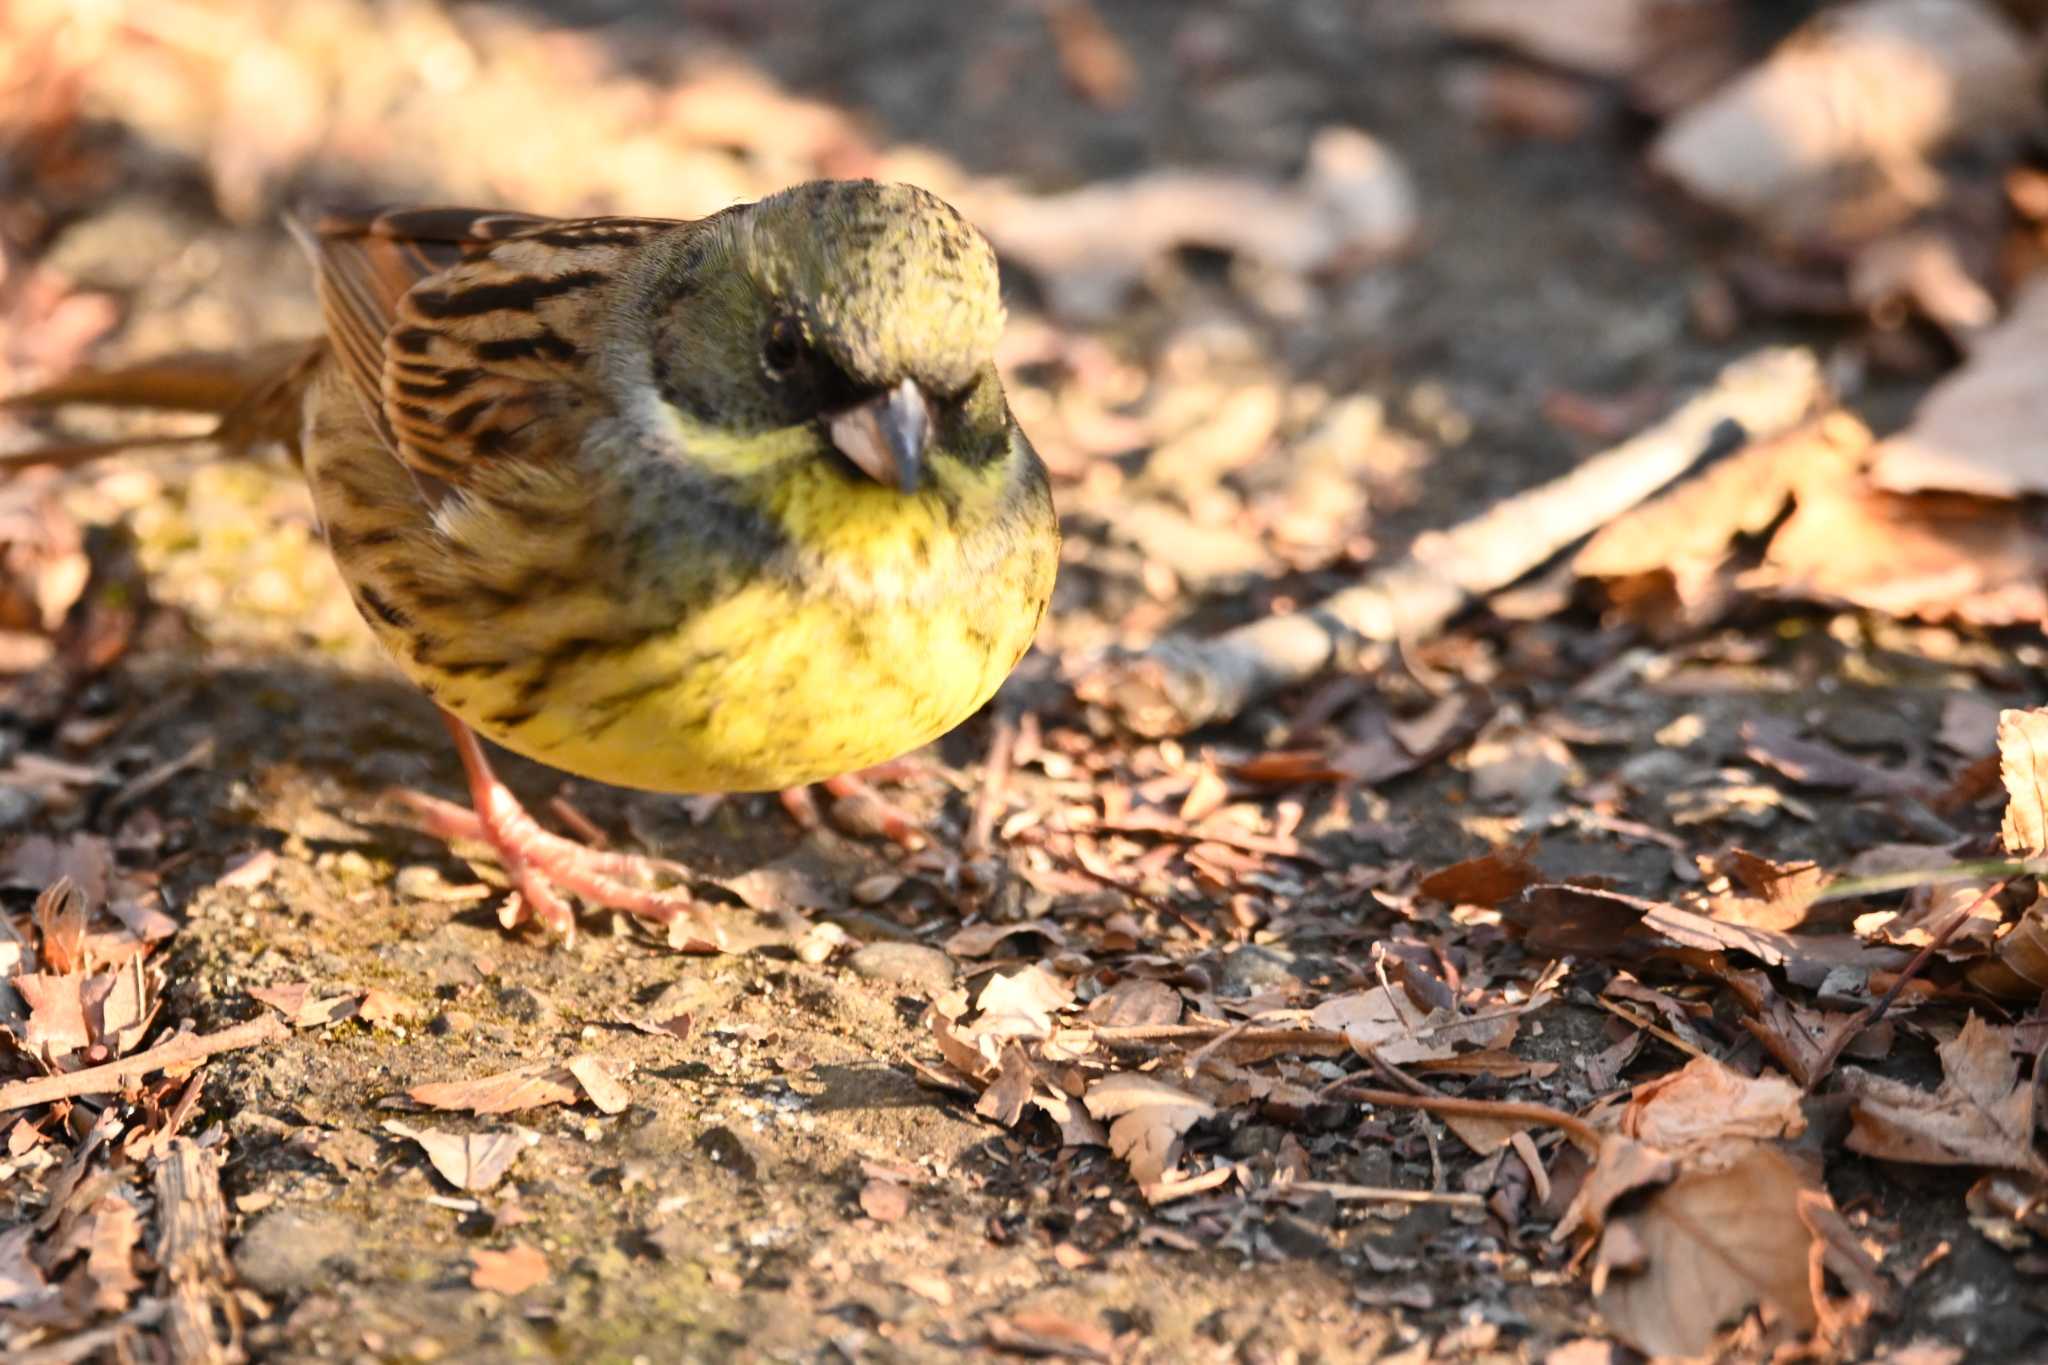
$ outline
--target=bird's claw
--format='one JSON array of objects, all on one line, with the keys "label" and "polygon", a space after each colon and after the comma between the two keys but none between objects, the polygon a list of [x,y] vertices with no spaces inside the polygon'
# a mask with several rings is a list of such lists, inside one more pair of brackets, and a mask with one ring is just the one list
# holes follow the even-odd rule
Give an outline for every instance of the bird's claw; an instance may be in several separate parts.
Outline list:
[{"label": "bird's claw", "polygon": [[687,869],[675,862],[590,847],[544,830],[493,773],[472,733],[451,724],[471,783],[472,808],[408,790],[397,794],[435,838],[482,842],[493,848],[514,889],[499,917],[508,929],[530,921],[567,942],[574,941],[575,917],[563,893],[666,926],[670,946],[689,951],[722,952],[725,936],[693,896],[681,889],[654,889],[644,884],[659,875],[687,877]]}]

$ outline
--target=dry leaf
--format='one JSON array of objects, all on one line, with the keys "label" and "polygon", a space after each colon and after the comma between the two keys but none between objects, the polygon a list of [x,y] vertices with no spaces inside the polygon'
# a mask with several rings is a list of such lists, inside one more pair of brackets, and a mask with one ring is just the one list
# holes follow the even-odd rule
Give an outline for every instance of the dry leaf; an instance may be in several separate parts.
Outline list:
[{"label": "dry leaf", "polygon": [[1976,340],[1966,363],[1927,392],[1906,429],[1880,443],[1870,473],[1873,485],[1889,492],[1950,491],[2003,499],[2048,493],[2048,386],[2041,382],[2041,357],[2048,352],[2048,275],[2036,276],[2016,297],[2005,321]]},{"label": "dry leaf", "polygon": [[78,523],[56,498],[48,481],[15,479],[0,488],[0,630],[49,633],[57,630],[83,593],[92,571]]},{"label": "dry leaf", "polygon": [[1096,1119],[1089,1114],[1081,1101],[1060,1092],[1047,1090],[1034,1095],[1029,1104],[1046,1114],[1058,1126],[1062,1146],[1109,1146],[1108,1130]]},{"label": "dry leaf", "polygon": [[598,1110],[606,1114],[618,1114],[630,1106],[632,1098],[620,1079],[628,1069],[628,1064],[582,1055],[566,1063],[566,1069]]},{"label": "dry leaf", "polygon": [[2016,856],[2033,857],[2048,852],[2048,707],[2031,710],[2007,710],[2000,713],[1997,728],[2000,775],[2009,799],[2001,830],[2004,847]]},{"label": "dry leaf", "polygon": [[1838,1335],[1841,1326],[1867,1318],[1871,1313],[1889,1311],[1893,1288],[1879,1265],[1824,1190],[1808,1189],[1799,1194],[1799,1216],[1821,1247],[1825,1266],[1834,1272],[1849,1293],[1852,1305],[1846,1309],[1830,1304],[1819,1304],[1828,1336]]},{"label": "dry leaf", "polygon": [[1449,1058],[1461,1050],[1483,1050],[1502,1046],[1515,1035],[1517,1024],[1512,1015],[1471,1021],[1444,1010],[1425,1012],[1401,991],[1376,986],[1371,990],[1334,997],[1317,1004],[1309,1019],[1315,1027],[1344,1033],[1360,1055],[1375,1055],[1394,1065]]},{"label": "dry leaf", "polygon": [[694,1016],[687,1011],[675,1015],[661,1018],[637,1016],[613,1015],[615,1022],[623,1023],[642,1033],[655,1036],[664,1036],[679,1040],[688,1039],[694,1025]]},{"label": "dry leaf", "polygon": [[1873,437],[1858,419],[1836,411],[1775,439],[1754,443],[1604,526],[1571,560],[1578,576],[1603,579],[1609,597],[1633,618],[1663,636],[1692,631],[1719,618],[1737,598],[1731,549],[1740,537],[1762,533],[1779,518],[1799,477],[1821,477],[1824,470],[1846,479],[1866,460]]},{"label": "dry leaf", "polygon": [[85,931],[92,904],[97,903],[97,898],[90,898],[67,876],[60,876],[38,895],[31,917],[37,927],[43,959],[52,973],[67,974],[87,969],[91,966],[84,953]]},{"label": "dry leaf", "polygon": [[274,1008],[295,1027],[322,1027],[354,1017],[360,1008],[362,997],[355,995],[341,995],[323,998],[312,998],[309,984],[301,982],[271,987],[251,987],[248,992],[251,997]]},{"label": "dry leaf", "polygon": [[1178,991],[1162,982],[1149,978],[1132,977],[1121,981],[1088,1004],[1083,1014],[1090,1022],[1107,1027],[1157,1026],[1178,1024],[1183,1012],[1183,1001]]},{"label": "dry leaf", "polygon": [[35,1235],[35,1227],[23,1223],[0,1234],[0,1308],[20,1309],[32,1307],[57,1292],[30,1255],[31,1243]]},{"label": "dry leaf", "polygon": [[574,1104],[582,1092],[575,1078],[565,1067],[538,1064],[481,1078],[428,1083],[412,1087],[406,1092],[413,1101],[436,1109],[463,1110],[479,1114],[498,1114],[554,1104]]},{"label": "dry leaf", "polygon": [[139,956],[118,969],[99,973],[88,980],[80,993],[93,1038],[114,1056],[124,1056],[140,1045],[157,1010],[157,968],[144,969]]},{"label": "dry leaf", "polygon": [[1712,917],[1723,922],[1778,931],[1794,930],[1802,924],[1816,896],[1834,879],[1815,863],[1783,865],[1740,848],[1732,848],[1724,855],[1697,858],[1701,871],[1710,877],[1725,876],[1745,892],[1714,893],[1705,901]]},{"label": "dry leaf", "polygon": [[216,886],[234,889],[253,889],[266,884],[275,873],[279,860],[275,850],[264,848],[236,855],[215,881]]},{"label": "dry leaf", "polygon": [[1624,1199],[1669,1183],[1679,1172],[1678,1163],[1667,1154],[1612,1132],[1603,1135],[1597,1157],[1551,1237],[1559,1242],[1582,1230],[1597,1235],[1606,1227],[1609,1211]]},{"label": "dry leaf", "polygon": [[481,1192],[497,1186],[520,1154],[540,1140],[537,1134],[518,1128],[470,1134],[455,1134],[433,1129],[418,1129],[396,1119],[383,1122],[383,1129],[414,1142],[422,1148],[437,1171],[457,1190]]},{"label": "dry leaf", "polygon": [[1493,907],[1517,895],[1542,877],[1528,858],[1534,844],[1526,844],[1518,848],[1499,850],[1446,867],[1423,878],[1418,888],[1423,895],[1457,905],[1464,904]]},{"label": "dry leaf", "polygon": [[1796,1137],[1806,1128],[1800,1089],[1782,1076],[1767,1074],[1748,1078],[1710,1057],[1696,1057],[1680,1070],[1638,1086],[1621,1118],[1622,1132],[1644,1143],[1680,1157],[1693,1152],[1708,1152],[1734,1139],[1761,1140]]},{"label": "dry leaf", "polygon": [[1487,1156],[1509,1145],[1518,1133],[1526,1132],[1528,1125],[1527,1120],[1518,1121],[1504,1118],[1459,1113],[1442,1115],[1442,1121],[1461,1141],[1477,1155]]},{"label": "dry leaf", "polygon": [[2023,127],[2036,116],[2035,61],[2026,39],[1993,5],[1977,0],[1862,0],[1832,8],[1780,45],[1765,62],[1726,84],[1672,120],[1651,150],[1651,163],[1696,196],[1784,237],[1837,239],[1880,232],[1941,197],[1943,182],[1927,158],[1951,140],[1987,130]]},{"label": "dry leaf", "polygon": [[1623,962],[1678,955],[1685,949],[1744,952],[1768,966],[1782,966],[1797,984],[1817,985],[1839,967],[1866,971],[1901,967],[1909,955],[1900,950],[1868,945],[1849,934],[1791,934],[1726,923],[1672,905],[1593,888],[1567,885],[1538,885],[1499,907],[1503,920],[1519,931],[1531,949],[1552,956],[1574,955]]},{"label": "dry leaf", "polygon": [[859,1193],[859,1203],[864,1213],[878,1223],[893,1223],[903,1218],[909,1210],[909,1194],[905,1187],[892,1180],[876,1178],[865,1182]]},{"label": "dry leaf", "polygon": [[1945,1078],[1932,1094],[1905,1083],[1848,1068],[1838,1074],[1844,1089],[1853,1095],[1852,1128],[1845,1142],[1851,1150],[1883,1159],[1933,1165],[1971,1165],[2040,1172],[2044,1167],[2031,1142],[2034,1126],[2034,1085],[2020,1079],[2018,1062],[2011,1051],[2012,1029],[1989,1025],[1973,1013],[1955,1038],[1939,1048]]},{"label": "dry leaf", "polygon": [[2048,514],[2029,504],[1993,501],[1957,494],[1894,494],[1875,490],[1859,479],[1802,482],[1794,510],[1769,541],[1763,566],[1741,577],[1743,587],[1789,597],[1867,608],[1900,617],[1996,626],[2048,622]]},{"label": "dry leaf", "polygon": [[1908,792],[1918,785],[1910,777],[1880,769],[1846,754],[1828,744],[1799,738],[1795,724],[1781,717],[1761,716],[1744,721],[1740,729],[1746,756],[1798,784],[1808,787],[1866,792]]},{"label": "dry leaf", "polygon": [[980,1013],[973,1026],[985,1054],[993,1062],[999,1054],[990,1050],[991,1044],[1007,1038],[1042,1038],[1052,1033],[1052,1014],[1072,1001],[1073,990],[1035,964],[1013,974],[992,976],[975,1003]]},{"label": "dry leaf", "polygon": [[946,953],[956,958],[979,958],[987,956],[1007,939],[1022,934],[1039,934],[1057,947],[1066,943],[1065,933],[1052,921],[1044,918],[1008,923],[985,923],[963,927],[948,938],[942,946]]},{"label": "dry leaf", "polygon": [[1003,1047],[998,1074],[976,1103],[975,1112],[1006,1127],[1014,1125],[1021,1116],[1024,1106],[1031,1098],[1037,1079],[1036,1069],[1020,1044],[1012,1042]]},{"label": "dry leaf", "polygon": [[81,993],[86,978],[83,972],[64,973],[31,973],[15,976],[8,983],[20,994],[31,1011],[22,1040],[23,1046],[34,1055],[53,1061],[87,1047],[91,1041],[86,1022]]},{"label": "dry leaf", "polygon": [[2035,899],[1995,942],[1995,961],[1972,963],[1965,975],[1971,986],[1999,999],[2022,1003],[2039,1000],[2048,989],[2048,891],[2037,889]]},{"label": "dry leaf", "polygon": [[1156,1185],[1179,1160],[1182,1135],[1194,1124],[1218,1112],[1208,1101],[1142,1073],[1119,1072],[1101,1076],[1090,1085],[1082,1100],[1093,1117],[1110,1120],[1109,1143],[1112,1153],[1127,1162],[1134,1180],[1141,1185]]},{"label": "dry leaf", "polygon": [[1740,1021],[1803,1090],[1809,1091],[1831,1070],[1841,1053],[1853,1046],[1865,1058],[1881,1058],[1889,1052],[1892,1027],[1888,1020],[1866,1030],[1861,1014],[1821,1011],[1791,1004],[1778,991],[1763,972],[1738,970],[1731,967],[1719,974],[1741,1000],[1749,1015]]},{"label": "dry leaf", "polygon": [[1696,1356],[1706,1353],[1720,1326],[1758,1305],[1770,1304],[1784,1325],[1803,1334],[1818,1320],[1809,1288],[1808,1263],[1813,1237],[1799,1216],[1799,1197],[1812,1186],[1789,1156],[1760,1144],[1720,1171],[1687,1171],[1605,1226],[1592,1266],[1595,1301],[1612,1329],[1637,1349],[1652,1355]]},{"label": "dry leaf", "polygon": [[474,1265],[470,1280],[472,1287],[509,1296],[516,1296],[546,1282],[551,1274],[547,1259],[538,1249],[523,1243],[516,1243],[504,1251],[473,1249],[471,1255]]}]

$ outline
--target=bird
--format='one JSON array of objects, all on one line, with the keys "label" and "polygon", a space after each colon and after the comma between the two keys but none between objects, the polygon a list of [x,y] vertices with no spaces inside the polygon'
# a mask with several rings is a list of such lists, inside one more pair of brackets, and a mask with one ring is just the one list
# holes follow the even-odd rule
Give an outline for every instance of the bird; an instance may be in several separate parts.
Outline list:
[{"label": "bird", "polygon": [[[1010,411],[993,355],[1005,320],[996,258],[986,239],[942,198],[912,185],[832,180],[808,182],[695,220],[623,217],[560,219],[499,210],[423,208],[320,212],[287,219],[312,263],[325,335],[272,349],[232,372],[150,365],[63,380],[8,401],[46,407],[73,401],[214,409],[221,417],[208,438],[233,449],[275,441],[297,458],[338,573],[373,636],[441,713],[465,767],[470,807],[408,794],[431,833],[490,844],[514,890],[506,920],[573,937],[569,895],[668,925],[671,941],[723,946],[716,920],[685,888],[655,885],[675,864],[587,845],[544,829],[496,775],[478,737],[558,770],[615,786],[668,793],[781,791],[855,774],[927,744],[983,707],[1029,648],[1050,602],[1061,542],[1047,471]],[[7,463],[73,462],[123,442],[8,456]]]}]

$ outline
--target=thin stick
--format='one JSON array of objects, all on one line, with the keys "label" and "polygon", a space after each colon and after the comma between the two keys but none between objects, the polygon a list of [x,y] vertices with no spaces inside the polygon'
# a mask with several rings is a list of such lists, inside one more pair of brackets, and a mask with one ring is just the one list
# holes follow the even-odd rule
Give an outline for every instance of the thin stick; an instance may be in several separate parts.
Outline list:
[{"label": "thin stick", "polygon": [[1446,1205],[1456,1207],[1485,1208],[1485,1197],[1476,1194],[1433,1190],[1429,1191],[1322,1181],[1296,1181],[1285,1187],[1291,1191],[1326,1194],[1341,1202],[1364,1201],[1394,1203]]},{"label": "thin stick", "polygon": [[1599,1131],[1574,1115],[1541,1104],[1507,1101],[1482,1101],[1439,1096],[1424,1096],[1347,1085],[1333,1092],[1339,1097],[1382,1107],[1416,1109],[1430,1112],[1500,1120],[1527,1122],[1557,1128],[1583,1149],[1597,1152],[1602,1140]]},{"label": "thin stick", "polygon": [[1376,649],[1429,636],[1472,601],[1512,582],[1661,489],[1706,455],[1791,430],[1816,408],[1826,391],[1818,360],[1804,349],[1775,348],[1756,353],[1724,369],[1712,387],[1688,401],[1657,426],[1577,467],[1571,474],[1506,501],[1448,531],[1422,538],[1404,559],[1300,612],[1264,618],[1210,640],[1170,635],[1142,652],[1111,660],[1075,685],[1081,699],[1101,706],[1136,734],[1160,738],[1231,719],[1261,698],[1332,668],[1356,670]]},{"label": "thin stick", "polygon": [[181,1034],[158,1046],[114,1062],[69,1073],[0,1084],[0,1113],[49,1102],[91,1094],[116,1093],[151,1073],[201,1060],[216,1054],[280,1040],[291,1032],[282,1019],[272,1013],[207,1035]]},{"label": "thin stick", "polygon": [[1836,1027],[1813,1068],[1806,1089],[1810,1092],[1833,1068],[1848,1045],[1867,1030],[1876,1026],[1895,1004],[1906,987],[1947,944],[1961,927],[1984,905],[2005,891],[2013,878],[2006,878],[1994,883],[1971,901],[1955,909],[1899,973],[1879,1001]]},{"label": "thin stick", "polygon": [[1344,1033],[1330,1030],[1277,1027],[1247,1028],[1243,1025],[1156,1025],[1099,1026],[1092,1029],[1093,1038],[1109,1046],[1139,1046],[1156,1043],[1205,1043],[1226,1038],[1236,1045],[1278,1046],[1284,1049],[1342,1054],[1352,1051],[1350,1041]]},{"label": "thin stick", "polygon": [[1712,1060],[1702,1049],[1688,1042],[1675,1032],[1654,1022],[1641,1018],[1612,1001],[1602,997],[1593,1001],[1597,1006],[1609,1012],[1634,1027],[1645,1032],[1690,1056]]}]

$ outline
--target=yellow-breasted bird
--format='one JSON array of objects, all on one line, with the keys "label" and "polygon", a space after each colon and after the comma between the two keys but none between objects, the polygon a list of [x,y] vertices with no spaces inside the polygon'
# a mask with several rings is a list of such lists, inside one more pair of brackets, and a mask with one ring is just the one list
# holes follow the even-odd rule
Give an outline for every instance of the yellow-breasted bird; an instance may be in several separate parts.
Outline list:
[{"label": "yellow-breasted bird", "polygon": [[665,921],[703,922],[687,893],[643,887],[646,860],[594,850],[542,830],[491,772],[475,734],[580,777],[667,793],[788,789],[881,763],[938,737],[981,707],[1026,651],[1050,597],[1060,542],[1045,470],[1009,412],[992,355],[1004,319],[992,249],[949,205],[917,187],[817,181],[695,221],[628,218],[565,220],[444,208],[327,216],[297,229],[315,264],[327,335],[236,383],[168,388],[154,367],[63,382],[17,401],[214,407],[224,413],[215,438],[235,446],[275,437],[298,452],[335,560],[362,615],[404,672],[441,707],[464,759],[474,810],[417,799],[438,834],[489,841],[533,918],[566,935],[574,922],[560,892]]}]

